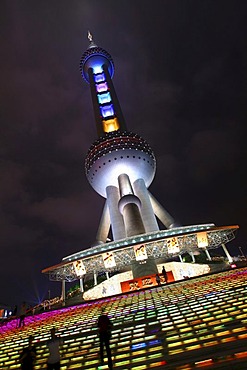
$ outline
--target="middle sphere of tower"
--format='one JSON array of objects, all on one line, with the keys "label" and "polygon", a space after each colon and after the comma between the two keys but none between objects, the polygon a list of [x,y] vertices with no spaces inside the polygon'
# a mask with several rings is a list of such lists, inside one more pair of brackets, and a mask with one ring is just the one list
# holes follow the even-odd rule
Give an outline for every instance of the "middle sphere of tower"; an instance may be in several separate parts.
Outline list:
[{"label": "middle sphere of tower", "polygon": [[138,179],[142,178],[144,180],[146,187],[149,187],[153,180],[156,169],[156,162],[153,151],[145,140],[138,135],[130,132],[118,132],[109,133],[95,141],[90,148],[85,161],[85,167],[87,179],[95,191],[106,198],[106,190],[107,186],[114,186],[118,187],[118,176],[122,174],[127,174],[129,177],[132,184]]}]

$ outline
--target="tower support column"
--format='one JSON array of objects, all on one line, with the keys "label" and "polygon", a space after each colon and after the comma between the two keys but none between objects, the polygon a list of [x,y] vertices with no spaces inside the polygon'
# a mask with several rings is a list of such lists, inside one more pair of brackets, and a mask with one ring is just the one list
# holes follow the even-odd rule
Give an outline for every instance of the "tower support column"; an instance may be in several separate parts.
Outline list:
[{"label": "tower support column", "polygon": [[233,261],[233,259],[229,253],[225,245],[225,244],[222,243],[222,247],[226,255],[229,262],[232,263]]},{"label": "tower support column", "polygon": [[105,203],[100,223],[96,237],[96,242],[102,243],[106,243],[107,238],[109,234],[110,226],[110,219],[109,208],[107,202],[105,202]]},{"label": "tower support column", "polygon": [[82,279],[82,276],[79,280],[80,286],[80,290],[82,294],[84,291],[83,277]]},{"label": "tower support column", "polygon": [[114,186],[108,186],[106,189],[107,199],[107,203],[109,211],[111,223],[111,225],[113,240],[118,240],[122,239],[126,237],[123,218],[118,208],[118,204],[120,197],[118,188]]},{"label": "tower support column", "polygon": [[205,252],[207,257],[210,262],[212,259],[210,255],[208,250],[205,248]]},{"label": "tower support column", "polygon": [[135,194],[140,199],[141,203],[141,215],[145,229],[146,233],[151,232],[158,231],[159,227],[152,207],[150,198],[149,193],[146,187],[145,183],[143,179],[138,179],[133,183],[133,187]]},{"label": "tower support column", "polygon": [[192,263],[195,263],[195,257],[193,253],[194,252],[189,252],[190,255],[192,259]]},{"label": "tower support column", "polygon": [[97,272],[94,271],[94,286],[98,285],[97,284]]},{"label": "tower support column", "polygon": [[158,218],[163,224],[167,229],[174,227],[175,223],[175,221],[172,217],[161,205],[149,191],[150,199],[151,203],[155,214]]},{"label": "tower support column", "polygon": [[61,295],[62,303],[63,307],[65,305],[66,297],[66,284],[65,280],[62,280],[62,291]]},{"label": "tower support column", "polygon": [[123,215],[125,226],[126,236],[128,237],[136,235],[144,234],[145,233],[145,229],[143,223],[141,219],[139,210],[138,206],[134,203],[127,203],[123,208]]},{"label": "tower support column", "polygon": [[122,174],[118,176],[119,188],[121,197],[119,201],[118,206],[119,210],[123,217],[125,227],[126,237],[143,234],[145,233],[145,228],[142,220],[140,211],[141,207],[141,201],[133,192],[133,191],[128,174]]}]

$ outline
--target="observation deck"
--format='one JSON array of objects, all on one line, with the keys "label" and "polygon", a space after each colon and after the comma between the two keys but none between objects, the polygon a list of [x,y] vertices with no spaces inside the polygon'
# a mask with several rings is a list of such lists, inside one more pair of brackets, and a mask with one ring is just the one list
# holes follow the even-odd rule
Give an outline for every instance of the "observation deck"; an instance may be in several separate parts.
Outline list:
[{"label": "observation deck", "polygon": [[[147,257],[152,257],[156,259],[164,258],[164,259],[181,256],[186,253],[195,253],[206,249],[197,247],[197,234],[206,233],[208,242],[207,250],[215,249],[229,242],[235,238],[235,233],[239,227],[238,225],[226,226],[218,227],[212,224],[193,225],[173,228],[169,230],[162,230],[154,232],[135,236],[116,241],[114,241],[83,250],[63,258],[61,263],[47,268],[43,269],[42,273],[48,274],[51,281],[63,281],[71,282],[79,279],[74,266],[74,262],[78,261],[82,261],[86,270],[86,274],[98,273],[104,271],[120,271],[127,268],[135,258],[134,247],[144,245],[146,250]],[[105,253],[112,254],[116,264],[114,267],[106,269],[103,256]],[[176,242],[178,245],[177,249],[169,250],[169,243],[172,238],[176,238]]]}]

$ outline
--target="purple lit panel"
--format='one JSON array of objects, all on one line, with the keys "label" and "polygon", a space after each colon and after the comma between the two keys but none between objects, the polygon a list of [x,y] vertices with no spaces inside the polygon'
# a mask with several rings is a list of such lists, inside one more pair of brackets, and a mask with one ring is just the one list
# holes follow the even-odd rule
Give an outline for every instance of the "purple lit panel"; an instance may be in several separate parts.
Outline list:
[{"label": "purple lit panel", "polygon": [[104,82],[105,81],[105,77],[104,73],[99,74],[95,75],[94,74],[94,79],[96,83]]},{"label": "purple lit panel", "polygon": [[112,104],[108,105],[105,106],[101,107],[100,106],[101,112],[101,114],[104,118],[109,117],[114,115],[114,111],[113,106]]},{"label": "purple lit panel", "polygon": [[107,83],[105,82],[106,83],[101,83],[96,85],[96,88],[98,93],[107,91],[108,89]]}]

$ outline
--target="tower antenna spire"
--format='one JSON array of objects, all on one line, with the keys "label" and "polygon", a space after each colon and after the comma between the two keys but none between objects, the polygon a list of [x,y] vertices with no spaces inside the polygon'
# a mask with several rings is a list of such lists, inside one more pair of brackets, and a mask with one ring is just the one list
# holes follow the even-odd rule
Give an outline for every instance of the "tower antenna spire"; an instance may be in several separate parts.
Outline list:
[{"label": "tower antenna spire", "polygon": [[90,31],[88,29],[88,39],[91,43],[93,41],[93,37]]},{"label": "tower antenna spire", "polygon": [[88,29],[87,37],[90,43],[89,45],[89,49],[90,48],[98,46],[94,43],[93,38],[93,37],[90,31]]}]

